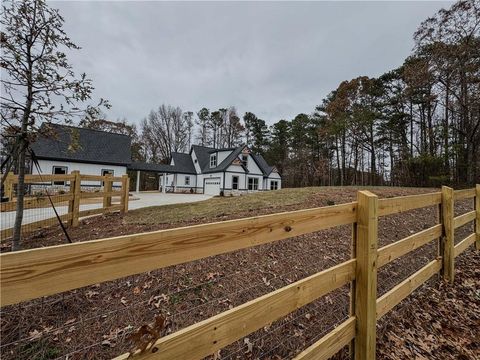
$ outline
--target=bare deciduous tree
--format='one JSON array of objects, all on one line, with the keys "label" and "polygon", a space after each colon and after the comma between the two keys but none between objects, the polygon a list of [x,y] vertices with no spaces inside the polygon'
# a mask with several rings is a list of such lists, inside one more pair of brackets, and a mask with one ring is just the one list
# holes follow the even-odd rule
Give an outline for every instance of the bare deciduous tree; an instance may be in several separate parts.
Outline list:
[{"label": "bare deciduous tree", "polygon": [[[10,131],[10,135],[15,137],[14,144],[11,155],[17,164],[18,174],[17,204],[12,246],[15,251],[20,248],[21,225],[23,220],[24,180],[26,156],[29,144],[34,140],[42,122],[69,121],[74,115],[84,115],[85,111],[79,109],[76,104],[90,99],[93,88],[91,81],[83,73],[78,79],[75,75],[64,51],[80,49],[67,35],[63,28],[64,20],[58,10],[49,8],[44,0],[3,1],[1,19],[2,30],[1,37],[2,52],[0,60],[2,71],[1,81],[2,85],[1,104],[2,134],[7,127]],[[92,112],[98,111],[96,107],[87,107],[87,111]],[[107,102],[101,100],[99,104],[109,106]],[[10,169],[4,169],[5,174]]]}]

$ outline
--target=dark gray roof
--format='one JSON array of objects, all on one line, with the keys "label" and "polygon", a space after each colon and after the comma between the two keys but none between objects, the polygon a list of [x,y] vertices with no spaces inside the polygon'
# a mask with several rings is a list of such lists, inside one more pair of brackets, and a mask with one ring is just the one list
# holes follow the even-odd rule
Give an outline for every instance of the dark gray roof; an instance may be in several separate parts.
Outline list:
[{"label": "dark gray roof", "polygon": [[160,164],[147,163],[135,162],[129,165],[128,168],[130,170],[149,171],[153,172],[170,173],[196,174],[195,168],[189,154],[175,152],[171,154],[174,161],[174,165]]},{"label": "dark gray roof", "polygon": [[182,173],[192,174],[196,174],[195,166],[194,165],[191,156],[187,153],[183,153],[173,152],[172,154],[172,158],[174,162],[174,167],[177,172]]},{"label": "dark gray roof", "polygon": [[[223,172],[230,166],[234,159],[238,157],[244,147],[245,146],[241,146],[234,148],[224,148],[216,149],[208,147],[196,145],[193,145],[192,148],[194,150],[198,160],[198,162],[203,173]],[[221,152],[223,151],[232,151],[223,161],[214,168],[210,168],[210,154],[217,152]],[[248,171],[246,168],[242,166],[247,173]]]},{"label": "dark gray roof", "polygon": [[[64,125],[43,123],[42,126],[43,134],[49,126],[48,136],[41,135],[31,146],[36,156],[40,159],[47,159],[89,163],[120,165],[128,165],[131,161],[131,140],[129,136],[101,131]],[[71,145],[78,143],[78,146]]]},{"label": "dark gray roof", "polygon": [[209,168],[210,150],[216,150],[208,147],[197,145],[192,145],[192,146],[191,150],[195,152],[198,162],[199,165],[203,174],[203,172],[208,170]]},{"label": "dark gray roof", "polygon": [[274,168],[274,167],[269,165],[263,157],[262,155],[258,154],[251,154],[255,161],[262,171],[264,175],[265,176],[269,176],[270,174]]},{"label": "dark gray roof", "polygon": [[127,166],[129,170],[134,170],[156,172],[168,172],[172,173],[176,172],[175,167],[171,165],[161,164],[146,163],[140,162],[133,162]]}]

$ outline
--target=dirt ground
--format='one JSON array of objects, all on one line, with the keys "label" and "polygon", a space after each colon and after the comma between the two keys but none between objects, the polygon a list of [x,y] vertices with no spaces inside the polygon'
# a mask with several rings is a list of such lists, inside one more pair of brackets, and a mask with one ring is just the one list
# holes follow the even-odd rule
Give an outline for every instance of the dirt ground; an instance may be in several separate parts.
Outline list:
[{"label": "dirt ground", "polygon": [[[344,261],[350,257],[351,226],[343,226],[335,228],[146,273],[2,308],[0,354],[2,359],[107,359],[130,350],[129,334],[143,324],[150,323],[158,313],[167,318],[168,324],[163,333],[173,332]],[[480,359],[480,342],[478,335],[480,320],[480,253],[472,248],[457,259],[455,285],[447,286],[436,276],[384,317],[378,326],[378,359]],[[191,209],[186,204],[178,205],[178,215],[171,214],[175,209],[168,209],[170,218],[165,222],[165,209],[153,208],[133,211],[125,216],[109,215],[84,220],[80,226],[69,231],[73,241],[86,240],[263,214],[344,203],[355,199],[357,188],[312,188],[299,194],[278,193],[282,200],[276,202],[274,198],[248,199],[213,199],[207,210]],[[348,288],[344,287],[249,335],[215,354],[218,359],[279,359],[290,358],[309,346],[348,317]],[[437,208],[426,208],[381,218],[379,222],[379,247],[436,224]],[[438,250],[435,241],[379,269],[379,296],[435,258]],[[64,243],[60,229],[52,228],[31,235],[24,241],[27,248]],[[436,189],[376,188],[370,190],[382,197],[387,197],[430,192]],[[457,215],[473,209],[473,201],[459,202],[456,207]],[[456,242],[472,232],[472,225],[466,225],[456,232]],[[345,349],[334,357],[344,360],[348,355]],[[9,243],[3,243],[1,251],[8,251]]]}]

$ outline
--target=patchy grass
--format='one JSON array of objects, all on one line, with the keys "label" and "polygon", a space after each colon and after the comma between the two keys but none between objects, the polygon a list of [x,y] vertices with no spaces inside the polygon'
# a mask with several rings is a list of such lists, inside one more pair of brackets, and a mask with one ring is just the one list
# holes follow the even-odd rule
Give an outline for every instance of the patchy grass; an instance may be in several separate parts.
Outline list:
[{"label": "patchy grass", "polygon": [[380,187],[362,187],[352,186],[350,187],[312,187],[280,189],[282,190],[252,193],[241,196],[229,197],[215,197],[205,201],[191,203],[157,206],[129,211],[123,220],[127,224],[143,224],[147,225],[160,224],[187,223],[191,221],[199,221],[210,222],[227,218],[232,216],[236,217],[240,216],[245,217],[268,213],[293,210],[340,204],[355,200],[357,190],[366,189],[373,191],[381,197],[387,197],[405,195],[413,193],[428,192],[435,189],[427,189]]},{"label": "patchy grass", "polygon": [[249,212],[253,213],[257,210],[263,210],[271,208],[276,208],[303,203],[310,197],[321,192],[323,188],[317,187],[308,187],[310,188],[288,189],[284,189],[276,191],[261,192],[232,197],[228,196],[224,197],[215,197],[205,201],[190,203],[159,206],[134,210],[129,212],[125,218],[125,222],[130,223],[156,224],[161,223],[169,223],[181,221],[188,221],[196,219],[221,217],[239,213]]}]

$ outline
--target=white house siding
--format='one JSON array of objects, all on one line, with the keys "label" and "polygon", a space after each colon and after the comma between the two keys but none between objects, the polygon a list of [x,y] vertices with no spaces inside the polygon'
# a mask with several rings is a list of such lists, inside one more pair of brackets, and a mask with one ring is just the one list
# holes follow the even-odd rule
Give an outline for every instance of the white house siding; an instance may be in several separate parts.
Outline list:
[{"label": "white house siding", "polygon": [[201,169],[199,164],[198,161],[197,157],[194,150],[191,153],[191,157],[194,164],[195,169],[198,175],[199,174],[201,173]]},{"label": "white house siding", "polygon": [[267,180],[267,189],[270,189],[271,181],[278,181],[278,190],[282,188],[281,185],[281,179],[280,175],[276,172],[272,172],[269,176]]},{"label": "white house siding", "polygon": [[[197,188],[197,176],[194,174],[185,174],[179,173],[177,174],[168,174],[166,177],[166,189],[170,192],[174,187],[176,192],[183,193],[190,192],[190,189],[193,189],[194,192],[199,192]],[[190,184],[188,185],[185,184],[185,178],[190,176]],[[174,181],[176,175],[176,183]]]},{"label": "white house siding", "polygon": [[247,168],[250,174],[262,174],[263,177],[263,173],[262,171],[257,164],[251,155],[248,156]]},{"label": "white house siding", "polygon": [[217,165],[220,165],[224,159],[225,160],[232,152],[233,151],[221,151],[217,152]]},{"label": "white house siding", "polygon": [[[77,169],[82,175],[102,175],[102,170],[113,170],[113,176],[118,177],[126,174],[126,166],[99,164],[82,163],[51,160],[38,160],[41,172],[41,174],[53,174],[53,166],[58,166],[67,167],[67,173],[70,174]],[[88,188],[97,188],[102,186],[100,181],[82,181],[82,190],[88,190]],[[32,169],[32,174],[39,174],[39,173],[35,165]],[[114,182],[113,187],[121,187],[121,182]],[[61,188],[63,186],[56,185],[55,187]],[[70,185],[67,181],[66,186]],[[39,187],[44,187],[44,184]],[[51,185],[51,182],[47,183]]]}]

